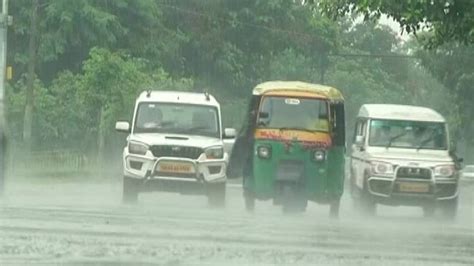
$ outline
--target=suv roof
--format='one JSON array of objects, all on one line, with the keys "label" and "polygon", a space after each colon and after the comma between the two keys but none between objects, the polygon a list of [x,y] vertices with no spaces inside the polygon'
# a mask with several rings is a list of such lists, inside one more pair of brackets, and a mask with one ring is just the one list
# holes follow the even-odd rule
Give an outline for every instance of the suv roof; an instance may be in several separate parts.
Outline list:
[{"label": "suv roof", "polygon": [[446,122],[443,116],[438,113],[430,108],[415,106],[405,105],[383,104],[364,104],[360,109],[358,117],[373,118],[379,119],[400,120],[424,121],[435,122]]},{"label": "suv roof", "polygon": [[148,95],[149,91],[143,91],[138,97],[137,101],[142,102],[152,101],[155,102],[163,102],[182,103],[203,105],[218,106],[220,105],[212,95],[204,93],[189,92],[173,91],[158,91],[154,90]]}]

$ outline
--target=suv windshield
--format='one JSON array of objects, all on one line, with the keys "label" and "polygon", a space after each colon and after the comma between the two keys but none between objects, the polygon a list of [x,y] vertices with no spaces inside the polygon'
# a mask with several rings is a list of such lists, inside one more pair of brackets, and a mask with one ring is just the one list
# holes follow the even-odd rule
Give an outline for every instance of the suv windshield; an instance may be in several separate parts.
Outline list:
[{"label": "suv windshield", "polygon": [[148,102],[139,104],[136,118],[134,130],[135,133],[169,133],[206,136],[220,138],[220,129],[217,109],[211,106],[195,105],[188,104]]},{"label": "suv windshield", "polygon": [[263,98],[258,120],[258,127],[263,128],[293,129],[328,132],[329,130],[328,113],[328,106],[326,101],[317,99],[290,97],[284,97],[268,96]]},{"label": "suv windshield", "polygon": [[421,149],[447,150],[447,137],[445,123],[431,122],[408,121],[388,120],[372,120],[370,123],[369,146]]}]

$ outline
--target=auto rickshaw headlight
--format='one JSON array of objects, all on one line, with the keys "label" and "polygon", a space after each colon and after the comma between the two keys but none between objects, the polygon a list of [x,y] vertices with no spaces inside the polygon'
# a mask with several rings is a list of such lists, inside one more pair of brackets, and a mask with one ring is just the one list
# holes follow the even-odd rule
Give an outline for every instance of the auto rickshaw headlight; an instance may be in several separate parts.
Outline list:
[{"label": "auto rickshaw headlight", "polygon": [[260,158],[264,159],[268,159],[271,158],[271,147],[269,146],[258,146],[257,150],[257,154]]},{"label": "auto rickshaw headlight", "polygon": [[315,152],[314,150],[313,156],[313,160],[319,162],[321,162],[325,160],[326,158],[326,152],[323,150],[316,150]]}]

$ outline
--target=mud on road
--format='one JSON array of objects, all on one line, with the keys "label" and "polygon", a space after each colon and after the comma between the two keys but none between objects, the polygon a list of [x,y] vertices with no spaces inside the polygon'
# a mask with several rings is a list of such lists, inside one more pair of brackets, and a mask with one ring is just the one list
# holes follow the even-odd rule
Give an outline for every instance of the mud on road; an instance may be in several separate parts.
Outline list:
[{"label": "mud on road", "polygon": [[270,202],[258,202],[255,213],[247,213],[244,209],[241,187],[237,184],[230,184],[227,189],[227,203],[225,209],[210,209],[204,197],[161,193],[148,193],[140,195],[139,203],[135,206],[122,205],[120,201],[121,195],[121,182],[96,183],[75,181],[67,182],[17,182],[9,184],[6,197],[0,203],[0,265],[44,264],[131,265],[143,264],[158,265],[474,265],[474,236],[473,199],[474,185],[462,185],[459,217],[453,222],[426,219],[419,208],[391,207],[378,207],[378,217],[363,218],[353,210],[351,200],[347,192],[343,199],[340,219],[336,221],[328,218],[328,206],[310,204],[305,214],[285,215]]}]

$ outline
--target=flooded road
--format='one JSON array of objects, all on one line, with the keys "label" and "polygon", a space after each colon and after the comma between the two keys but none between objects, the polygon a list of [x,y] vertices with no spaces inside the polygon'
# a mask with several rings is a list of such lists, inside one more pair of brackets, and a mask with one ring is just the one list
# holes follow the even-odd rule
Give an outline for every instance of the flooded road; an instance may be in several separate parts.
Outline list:
[{"label": "flooded road", "polygon": [[328,219],[328,206],[310,204],[306,213],[294,215],[285,215],[269,201],[257,203],[255,213],[247,213],[244,209],[241,186],[237,183],[229,184],[227,190],[227,207],[222,210],[208,208],[205,197],[160,193],[140,194],[138,206],[121,205],[121,182],[105,182],[97,183],[83,181],[49,182],[10,182],[6,195],[0,205],[0,265],[19,265],[35,263],[47,264],[128,265],[146,264],[155,265],[474,265],[474,185],[462,185],[459,215],[453,223],[424,219],[420,208],[391,207],[379,206],[377,217],[369,219],[359,216],[352,207],[352,202],[347,192],[343,198],[340,219],[336,221]]}]

